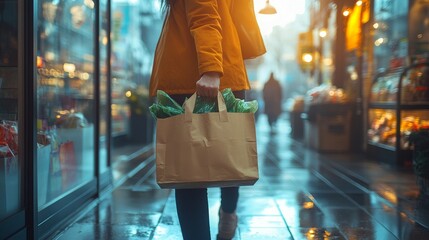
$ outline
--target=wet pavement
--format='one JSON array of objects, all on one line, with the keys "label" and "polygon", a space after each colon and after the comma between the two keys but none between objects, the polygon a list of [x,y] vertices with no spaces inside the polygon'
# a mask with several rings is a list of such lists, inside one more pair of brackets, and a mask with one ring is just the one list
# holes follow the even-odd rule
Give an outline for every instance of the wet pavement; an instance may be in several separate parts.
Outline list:
[{"label": "wet pavement", "polygon": [[[275,133],[271,133],[263,114],[257,122],[258,148],[260,168],[260,179],[253,187],[240,187],[240,197],[237,212],[239,219],[239,225],[235,239],[245,240],[284,239],[375,239],[379,240],[402,239],[429,239],[429,200],[419,196],[413,172],[400,170],[367,159],[363,156],[347,154],[322,154],[306,148],[302,142],[290,138],[290,128],[286,118],[282,118]],[[175,206],[173,191],[158,189],[152,172],[130,179],[102,200],[97,206],[58,235],[57,239],[65,240],[72,239],[155,239],[167,240],[182,239]],[[220,203],[220,193],[218,188],[209,189],[210,224],[212,231],[212,238],[216,237],[218,217],[217,213]]]}]

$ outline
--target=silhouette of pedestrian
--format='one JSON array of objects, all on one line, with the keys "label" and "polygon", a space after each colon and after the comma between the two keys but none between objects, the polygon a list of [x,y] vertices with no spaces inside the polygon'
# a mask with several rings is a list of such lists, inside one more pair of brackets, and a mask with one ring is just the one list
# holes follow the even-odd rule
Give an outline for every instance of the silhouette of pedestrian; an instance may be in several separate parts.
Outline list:
[{"label": "silhouette of pedestrian", "polygon": [[281,109],[282,93],[282,88],[278,80],[275,79],[273,73],[271,73],[270,76],[269,80],[265,83],[263,90],[264,107],[264,111],[268,118],[268,122],[272,131],[274,125],[282,111]]}]

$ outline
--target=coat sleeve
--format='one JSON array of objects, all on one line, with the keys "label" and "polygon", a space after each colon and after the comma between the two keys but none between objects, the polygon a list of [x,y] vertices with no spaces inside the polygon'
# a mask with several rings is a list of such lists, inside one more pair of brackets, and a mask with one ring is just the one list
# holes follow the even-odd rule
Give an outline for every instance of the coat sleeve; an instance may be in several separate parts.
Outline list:
[{"label": "coat sleeve", "polygon": [[223,73],[222,61],[223,63],[222,52],[222,36],[221,19],[218,10],[217,0],[185,0],[185,8],[188,25],[190,32],[193,37],[196,49],[198,60],[198,67],[200,76],[207,72],[218,72],[222,77]]}]

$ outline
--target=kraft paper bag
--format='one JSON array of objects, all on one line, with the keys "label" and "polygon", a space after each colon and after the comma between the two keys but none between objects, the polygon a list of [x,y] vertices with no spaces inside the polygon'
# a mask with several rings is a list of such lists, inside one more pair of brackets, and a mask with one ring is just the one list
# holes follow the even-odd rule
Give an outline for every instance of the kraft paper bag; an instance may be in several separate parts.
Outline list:
[{"label": "kraft paper bag", "polygon": [[258,180],[258,165],[254,113],[228,113],[220,91],[217,98],[220,111],[202,114],[193,114],[196,98],[196,93],[185,102],[185,113],[171,117],[157,120],[156,137],[156,176],[158,185],[162,188],[191,188],[226,187],[252,185]]}]

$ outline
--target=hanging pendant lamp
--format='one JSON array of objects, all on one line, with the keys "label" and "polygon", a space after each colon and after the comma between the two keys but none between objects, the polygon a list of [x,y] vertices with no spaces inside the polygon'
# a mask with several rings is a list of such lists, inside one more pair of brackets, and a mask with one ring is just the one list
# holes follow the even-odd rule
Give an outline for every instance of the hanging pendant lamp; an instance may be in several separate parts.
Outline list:
[{"label": "hanging pendant lamp", "polygon": [[276,14],[277,12],[275,8],[269,3],[269,0],[266,0],[266,6],[258,12],[261,14]]}]

